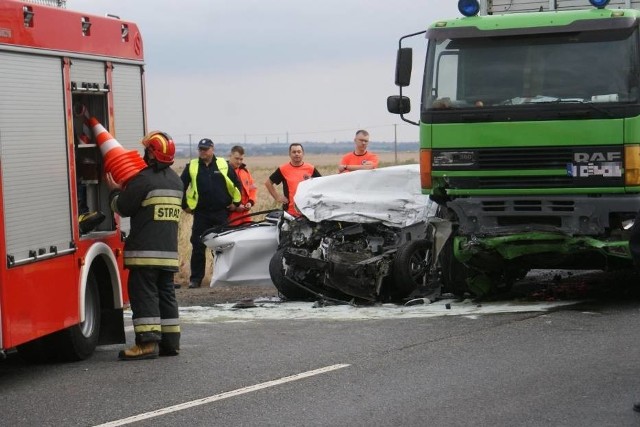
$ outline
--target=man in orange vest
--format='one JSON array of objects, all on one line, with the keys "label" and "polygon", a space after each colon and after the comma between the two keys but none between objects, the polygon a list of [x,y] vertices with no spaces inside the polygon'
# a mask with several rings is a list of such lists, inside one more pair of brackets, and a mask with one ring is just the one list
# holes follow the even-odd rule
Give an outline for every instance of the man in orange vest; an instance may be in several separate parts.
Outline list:
[{"label": "man in orange vest", "polygon": [[365,130],[362,129],[357,131],[354,139],[355,147],[354,151],[344,155],[339,165],[338,170],[339,173],[349,172],[359,170],[374,169],[378,167],[379,160],[377,155],[367,150],[369,139],[369,133]]},{"label": "man in orange vest", "polygon": [[233,211],[229,212],[228,222],[230,226],[238,226],[247,223],[251,223],[251,217],[248,216],[252,207],[254,207],[257,199],[257,188],[254,183],[254,181],[244,162],[244,156],[245,152],[242,146],[236,145],[231,148],[229,163],[234,170],[238,178],[240,184],[241,200],[239,206]]},{"label": "man in orange vest", "polygon": [[[289,152],[290,162],[284,164],[277,168],[265,182],[265,186],[273,198],[278,202],[283,204],[283,209],[293,216],[300,216],[300,214],[296,209],[293,200],[299,183],[304,180],[314,177],[320,177],[321,175],[313,165],[303,161],[304,155],[304,150],[302,145],[298,143],[292,143],[289,148]],[[280,195],[274,187],[282,182],[283,185],[283,195]]]}]

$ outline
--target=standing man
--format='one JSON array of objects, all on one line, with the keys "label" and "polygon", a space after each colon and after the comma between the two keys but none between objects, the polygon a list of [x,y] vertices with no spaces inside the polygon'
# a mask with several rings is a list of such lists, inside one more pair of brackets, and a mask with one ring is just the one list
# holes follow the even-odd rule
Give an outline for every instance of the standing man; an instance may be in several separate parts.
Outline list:
[{"label": "standing man", "polygon": [[369,133],[365,130],[362,129],[357,131],[354,139],[355,147],[354,151],[344,155],[339,166],[338,171],[340,173],[366,169],[374,169],[378,167],[379,160],[377,155],[367,150],[369,139]]},{"label": "standing man", "polygon": [[145,152],[144,159],[148,166],[132,178],[124,188],[114,180],[110,173],[106,173],[106,183],[111,190],[110,200],[113,211],[124,217],[131,217],[131,231],[125,242],[124,253],[124,266],[129,269],[128,287],[135,337],[135,345],[118,353],[119,360],[136,360],[178,355],[180,336],[178,305],[175,296],[173,276],[178,269],[178,226],[183,194],[183,185],[176,173],[171,168],[175,153],[175,145],[170,136],[162,132],[154,131],[145,136],[142,141]]},{"label": "standing man", "polygon": [[255,205],[257,198],[257,188],[251,175],[243,161],[245,152],[242,146],[236,145],[231,148],[229,162],[236,174],[240,183],[241,200],[239,205],[236,210],[229,213],[228,221],[231,226],[238,226],[247,223],[252,223],[251,218],[247,216],[251,208]]},{"label": "standing man", "polygon": [[[300,214],[296,209],[294,203],[294,197],[299,183],[304,180],[314,177],[320,177],[321,175],[313,165],[303,161],[304,155],[304,150],[302,145],[298,143],[292,143],[289,148],[289,152],[290,162],[282,165],[265,181],[265,186],[273,198],[278,202],[283,204],[283,209],[293,216],[300,216]],[[280,195],[274,187],[283,182],[283,195]]]},{"label": "standing man", "polygon": [[206,260],[205,253],[205,246],[200,239],[203,232],[214,226],[227,224],[228,215],[240,205],[241,198],[238,179],[236,174],[224,158],[217,158],[214,154],[214,145],[211,139],[205,138],[198,142],[199,158],[190,160],[180,177],[183,183],[185,192],[185,212],[193,214],[193,221],[191,238],[192,250],[190,263],[191,267],[191,272],[189,288],[199,288],[204,277]]}]

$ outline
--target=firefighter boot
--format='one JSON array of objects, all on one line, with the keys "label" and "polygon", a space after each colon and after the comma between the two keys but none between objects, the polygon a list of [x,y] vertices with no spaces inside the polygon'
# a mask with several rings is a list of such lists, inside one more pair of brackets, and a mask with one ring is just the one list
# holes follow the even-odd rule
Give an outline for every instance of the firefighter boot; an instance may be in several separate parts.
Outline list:
[{"label": "firefighter boot", "polygon": [[159,348],[157,342],[148,342],[144,343],[136,344],[135,345],[127,349],[120,351],[118,357],[119,360],[135,360],[154,359],[159,356]]},{"label": "firefighter boot", "polygon": [[178,356],[180,350],[169,346],[163,345],[161,342],[159,352],[159,356],[165,357],[166,356]]}]

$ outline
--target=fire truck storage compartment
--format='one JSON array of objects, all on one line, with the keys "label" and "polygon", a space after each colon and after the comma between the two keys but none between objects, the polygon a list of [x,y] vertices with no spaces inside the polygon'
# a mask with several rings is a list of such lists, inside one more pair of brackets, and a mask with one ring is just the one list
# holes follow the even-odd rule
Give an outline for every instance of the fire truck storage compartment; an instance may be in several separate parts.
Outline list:
[{"label": "fire truck storage compartment", "polygon": [[[142,154],[142,147],[140,142],[145,133],[144,105],[143,100],[143,69],[141,65],[118,63],[114,63],[112,72],[113,94],[113,105],[116,138],[124,148],[138,151]],[[120,218],[120,228],[123,233],[129,234],[130,228],[130,218]]]},{"label": "fire truck storage compartment", "polygon": [[[72,58],[70,69],[72,104],[74,113],[73,122],[78,205],[79,214],[90,212],[101,212],[108,217],[91,231],[110,231],[115,229],[115,222],[111,219],[109,203],[109,191],[103,180],[103,172],[102,157],[91,129],[84,129],[84,117],[76,114],[80,106],[84,106],[92,117],[95,117],[109,132],[108,105],[107,95],[110,89],[106,80],[106,63],[102,61],[92,61]],[[90,137],[89,142],[84,142],[79,138],[83,135]]]},{"label": "fire truck storage compartment", "polygon": [[[142,155],[142,148],[140,141],[145,133],[143,94],[143,69],[141,65],[112,62],[112,86],[107,84],[106,76],[107,66],[105,62],[80,59],[72,59],[70,70],[72,86],[72,104],[83,104],[93,117],[97,119],[125,149],[138,151]],[[74,118],[74,128],[76,152],[76,167],[79,186],[79,196],[86,196],[86,206],[82,206],[84,211],[100,211],[106,214],[110,212],[108,189],[103,181],[103,172],[102,157],[93,135],[89,145],[78,140],[83,130],[83,117]],[[106,219],[93,231],[109,231],[115,228],[114,222]],[[113,118],[114,128],[110,128],[108,101],[109,91],[113,97]],[[129,218],[121,218],[121,230],[128,234],[129,228]]]},{"label": "fire truck storage compartment", "polygon": [[0,91],[3,95],[0,104],[0,148],[3,203],[4,237],[8,266],[73,250],[71,204],[65,117],[62,67],[60,58],[23,53],[0,51]]}]

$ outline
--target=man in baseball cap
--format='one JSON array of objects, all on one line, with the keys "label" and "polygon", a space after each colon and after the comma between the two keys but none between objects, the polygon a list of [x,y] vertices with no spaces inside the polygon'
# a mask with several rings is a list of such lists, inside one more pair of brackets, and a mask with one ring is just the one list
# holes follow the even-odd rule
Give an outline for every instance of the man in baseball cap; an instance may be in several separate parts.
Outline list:
[{"label": "man in baseball cap", "polygon": [[212,139],[204,138],[198,142],[198,149],[199,157],[190,161],[182,172],[181,177],[185,192],[185,198],[183,205],[184,211],[193,215],[193,220],[191,240],[192,250],[190,263],[191,271],[189,288],[200,288],[205,271],[205,246],[200,240],[201,233],[214,226],[227,224],[228,214],[236,209],[240,205],[241,199],[239,180],[234,170],[225,159],[214,155],[214,145]]},{"label": "man in baseball cap", "polygon": [[212,140],[208,138],[204,138],[200,140],[198,144],[198,150],[203,150],[205,151],[209,149],[214,147],[214,144]]}]

